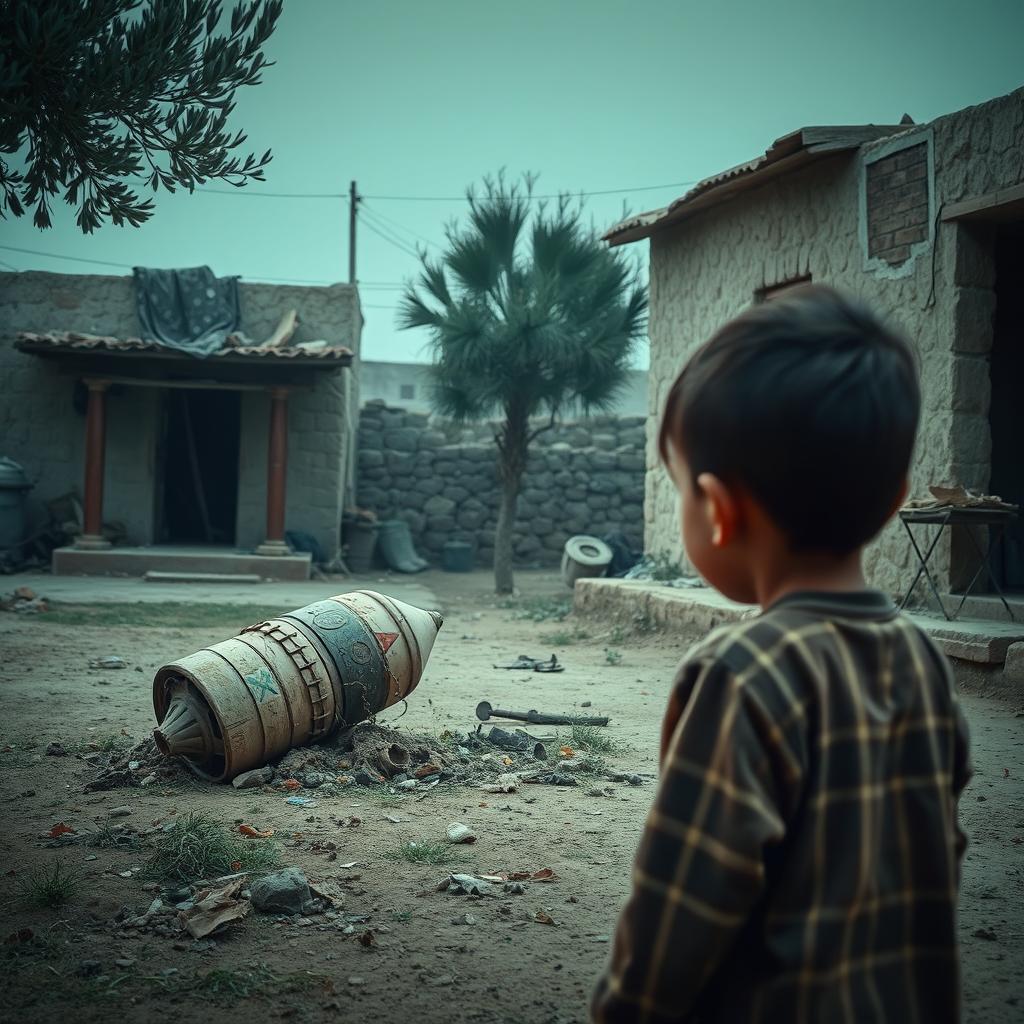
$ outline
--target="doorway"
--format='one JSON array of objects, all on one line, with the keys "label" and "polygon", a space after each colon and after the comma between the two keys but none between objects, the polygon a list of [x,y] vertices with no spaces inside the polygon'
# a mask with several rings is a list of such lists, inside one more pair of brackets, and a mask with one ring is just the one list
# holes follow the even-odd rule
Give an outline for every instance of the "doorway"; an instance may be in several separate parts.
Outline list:
[{"label": "doorway", "polygon": [[234,545],[235,539],[239,470],[241,405],[239,392],[223,390],[169,389],[163,393],[163,410],[158,479],[157,534],[160,543]]},{"label": "doorway", "polygon": [[[1024,222],[999,227],[995,238],[996,300],[990,368],[991,390],[990,423],[992,442],[992,465],[990,491],[1008,501],[1024,507],[1024,356]],[[1024,593],[1024,520],[1019,518],[1006,528],[1003,541],[994,552],[993,569],[1003,589]]]}]

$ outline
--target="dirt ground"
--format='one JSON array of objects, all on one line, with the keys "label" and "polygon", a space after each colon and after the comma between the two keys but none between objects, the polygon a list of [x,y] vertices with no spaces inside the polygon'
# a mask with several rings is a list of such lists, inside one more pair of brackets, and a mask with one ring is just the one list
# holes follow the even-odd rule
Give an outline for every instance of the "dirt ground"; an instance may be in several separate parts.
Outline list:
[{"label": "dirt ground", "polygon": [[[0,936],[24,939],[3,944],[1,1021],[201,1021],[240,1012],[271,1018],[518,1022],[544,1024],[581,1021],[628,886],[630,864],[654,785],[609,784],[600,774],[576,787],[524,786],[509,795],[447,785],[399,796],[353,786],[308,808],[285,804],[286,792],[180,782],[92,793],[83,787],[96,773],[82,756],[144,738],[152,727],[151,680],[158,666],[228,636],[254,618],[254,609],[219,606],[175,610],[141,606],[121,616],[65,606],[41,615],[0,614],[0,805],[4,819]],[[480,700],[511,708],[607,714],[613,750],[600,753],[610,770],[654,775],[659,721],[675,665],[694,637],[644,633],[628,625],[557,618],[567,594],[552,574],[520,573],[521,595],[510,603],[495,600],[488,575],[452,576],[431,573],[417,580],[435,593],[446,620],[423,679],[407,706],[383,713],[380,722],[434,735],[476,727],[473,710]],[[313,882],[333,882],[345,895],[339,917],[313,916],[287,922],[254,913],[216,940],[199,942],[126,931],[115,919],[124,907],[137,916],[151,903],[156,885],[144,870],[151,850],[46,846],[54,824],[86,832],[113,823],[141,829],[200,810],[233,829],[240,820],[269,831],[284,865],[298,865]],[[969,842],[962,889],[962,932],[967,1022],[1019,1021],[1024,1013],[1024,700],[1014,705],[966,692],[965,703],[973,731],[975,775],[961,807]],[[435,890],[448,873],[531,872],[553,868],[557,881],[523,883],[524,893],[482,899]],[[23,890],[58,863],[79,880],[69,901],[53,910],[36,908]],[[451,846],[445,863],[412,863],[401,856],[408,843],[440,843],[447,825],[459,820],[480,837],[473,846]],[[545,657],[554,651],[566,667],[562,674],[507,672],[492,667],[524,653]],[[89,669],[89,660],[109,655],[125,658],[126,670]],[[52,741],[64,743],[68,756],[47,756]],[[127,805],[131,814],[110,820],[109,811]],[[596,786],[610,786],[610,796],[587,795]],[[324,596],[350,587],[327,584]]]}]

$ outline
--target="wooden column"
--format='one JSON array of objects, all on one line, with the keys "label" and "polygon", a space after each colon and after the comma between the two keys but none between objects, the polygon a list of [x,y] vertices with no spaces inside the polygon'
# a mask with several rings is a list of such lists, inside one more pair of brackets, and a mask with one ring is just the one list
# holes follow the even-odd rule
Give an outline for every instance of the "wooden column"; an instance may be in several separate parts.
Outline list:
[{"label": "wooden column", "polygon": [[290,554],[290,549],[284,540],[285,526],[288,431],[288,388],[275,388],[271,393],[271,404],[268,449],[267,488],[267,524],[266,539],[256,550],[256,554],[274,556]]},{"label": "wooden column", "polygon": [[76,542],[75,547],[94,550],[108,548],[111,544],[102,536],[103,497],[105,462],[105,397],[109,384],[108,380],[85,380],[88,390],[88,399],[86,424],[83,533]]}]

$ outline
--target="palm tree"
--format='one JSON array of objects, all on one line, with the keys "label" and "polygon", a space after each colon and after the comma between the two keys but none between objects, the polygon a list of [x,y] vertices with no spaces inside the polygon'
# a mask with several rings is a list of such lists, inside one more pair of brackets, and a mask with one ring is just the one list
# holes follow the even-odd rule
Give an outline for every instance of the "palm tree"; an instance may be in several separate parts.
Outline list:
[{"label": "palm tree", "polygon": [[[510,186],[500,177],[486,180],[482,197],[468,192],[469,210],[465,223],[448,226],[445,249],[437,260],[421,252],[422,273],[403,295],[398,321],[403,329],[427,328],[434,357],[432,405],[438,412],[458,422],[495,418],[501,422],[495,433],[501,498],[495,536],[495,585],[501,595],[513,592],[513,535],[519,491],[531,441],[554,424],[562,410],[575,403],[585,412],[610,408],[623,385],[633,351],[645,328],[647,298],[636,268],[602,242],[595,231],[582,225],[582,206],[564,197],[549,206],[532,200],[533,177]],[[547,417],[539,426],[534,418]]]}]

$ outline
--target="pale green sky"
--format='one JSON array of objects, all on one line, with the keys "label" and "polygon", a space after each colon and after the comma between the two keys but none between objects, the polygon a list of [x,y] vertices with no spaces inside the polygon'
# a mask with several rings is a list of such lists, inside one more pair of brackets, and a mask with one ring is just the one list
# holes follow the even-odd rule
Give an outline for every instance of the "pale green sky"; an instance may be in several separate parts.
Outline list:
[{"label": "pale green sky", "polygon": [[[1020,0],[745,0],[517,1],[415,0],[289,0],[267,52],[274,61],[261,86],[240,92],[234,124],[248,132],[253,150],[274,150],[266,181],[245,191],[345,193],[353,177],[365,196],[460,196],[467,185],[498,169],[540,172],[539,192],[606,190],[689,182],[756,156],[776,137],[806,124],[895,123],[905,111],[919,122],[1007,92],[1024,84],[1024,2]],[[243,194],[159,194],[155,216],[140,229],[110,227],[83,237],[60,202],[53,230],[40,233],[28,218],[0,223],[0,244],[81,258],[168,267],[208,264],[219,274],[240,274],[246,279],[347,280],[347,207],[341,199],[260,198]],[[416,272],[416,258],[360,225],[358,267],[365,309],[364,358],[399,360],[425,359],[422,335],[394,330],[395,285]],[[409,248],[422,239],[440,243],[443,223],[464,209],[465,203],[367,198],[366,211]],[[590,198],[587,207],[602,228],[618,219],[625,201],[632,211],[664,205],[685,186]],[[120,270],[1,250],[0,261],[19,269],[113,273]]]}]

